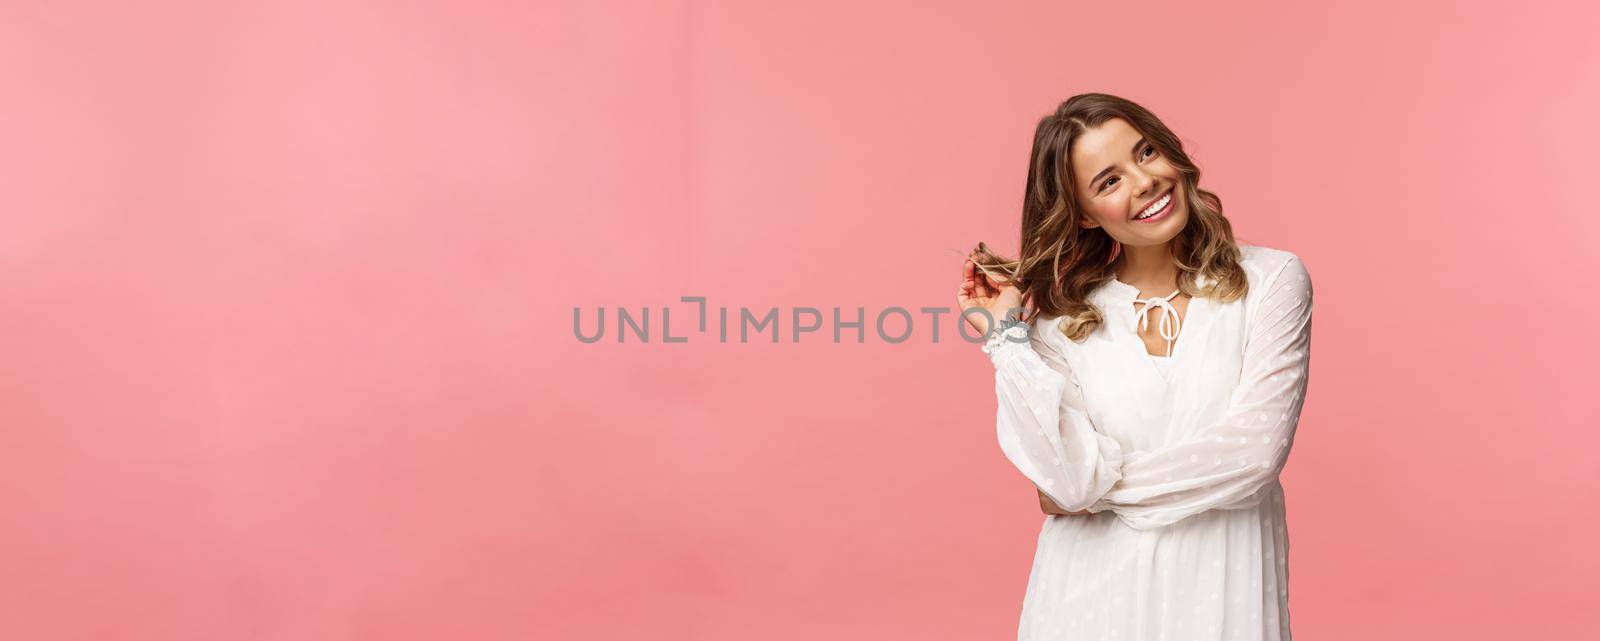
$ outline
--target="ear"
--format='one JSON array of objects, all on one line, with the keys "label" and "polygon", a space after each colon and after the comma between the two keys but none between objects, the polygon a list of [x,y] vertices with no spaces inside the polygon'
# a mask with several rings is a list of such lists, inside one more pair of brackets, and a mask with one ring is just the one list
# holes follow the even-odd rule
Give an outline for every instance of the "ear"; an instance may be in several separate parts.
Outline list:
[{"label": "ear", "polygon": [[1092,229],[1100,227],[1101,225],[1091,217],[1083,214],[1080,219],[1079,224],[1082,229]]}]

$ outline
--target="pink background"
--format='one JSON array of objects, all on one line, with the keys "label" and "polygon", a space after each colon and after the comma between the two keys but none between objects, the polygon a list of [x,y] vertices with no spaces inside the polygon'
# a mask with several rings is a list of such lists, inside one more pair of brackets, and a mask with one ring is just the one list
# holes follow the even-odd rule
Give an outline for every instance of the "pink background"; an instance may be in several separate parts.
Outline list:
[{"label": "pink background", "polygon": [[[1033,3],[996,11],[953,2],[714,3],[201,3],[5,3],[0,15],[0,638],[51,639],[950,639],[1012,639],[1040,520],[1034,493],[995,445],[992,366],[946,322],[935,345],[923,315],[911,341],[832,344],[830,324],[798,343],[720,344],[691,330],[689,294],[732,308],[953,306],[961,253],[981,239],[1014,251],[1026,155],[1036,119],[1075,92],[1108,91],[1145,104],[1182,136],[1243,240],[1298,252],[1316,278],[1318,302],[1313,385],[1288,471],[1293,629],[1306,639],[1503,639],[1533,625],[1548,639],[1592,635],[1600,467],[1594,387],[1597,156],[1600,68],[1588,3],[1384,3],[1367,0],[1286,8],[1277,3]],[[680,344],[582,343],[572,336],[572,308],[673,306]]]}]

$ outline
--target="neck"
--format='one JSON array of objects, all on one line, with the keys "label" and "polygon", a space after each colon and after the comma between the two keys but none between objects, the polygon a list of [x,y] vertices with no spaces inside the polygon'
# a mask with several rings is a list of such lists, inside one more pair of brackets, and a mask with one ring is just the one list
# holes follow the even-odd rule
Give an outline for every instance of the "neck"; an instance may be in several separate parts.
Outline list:
[{"label": "neck", "polygon": [[1180,271],[1171,258],[1169,242],[1157,245],[1136,247],[1123,245],[1116,267],[1118,280],[1139,289],[1142,296],[1165,296],[1178,287]]}]

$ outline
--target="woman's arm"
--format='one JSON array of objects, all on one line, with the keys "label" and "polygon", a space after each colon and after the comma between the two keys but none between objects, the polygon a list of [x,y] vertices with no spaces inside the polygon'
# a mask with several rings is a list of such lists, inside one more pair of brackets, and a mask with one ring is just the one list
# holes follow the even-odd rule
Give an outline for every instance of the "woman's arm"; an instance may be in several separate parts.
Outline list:
[{"label": "woman's arm", "polygon": [[997,398],[997,437],[1004,455],[1054,504],[1065,512],[1082,512],[1094,505],[1120,478],[1122,451],[1117,441],[1095,430],[1083,408],[1081,392],[1070,368],[1057,352],[1027,324],[1017,324],[1002,332],[996,332],[982,347],[995,367],[995,387]]},{"label": "woman's arm", "polygon": [[1312,287],[1309,273],[1299,258],[1292,256],[1266,281],[1267,290],[1252,316],[1240,382],[1223,417],[1203,427],[1186,440],[1151,452],[1128,452],[1118,483],[1092,509],[1114,511],[1126,524],[1139,530],[1160,527],[1210,509],[1246,507],[1258,503],[1286,463],[1308,386],[1312,309]]},{"label": "woman's arm", "polygon": [[1087,510],[1072,512],[1067,511],[1054,503],[1043,491],[1036,488],[1039,498],[1041,509],[1046,515],[1088,515],[1093,513]]},{"label": "woman's arm", "polygon": [[[1020,309],[1023,298],[1019,289],[1002,274],[993,279],[988,271],[979,269],[970,257],[963,265],[963,280],[956,295],[964,318],[977,332],[991,336],[982,348],[996,368],[997,432],[1003,453],[1040,489],[1041,505],[1047,513],[1079,514],[1117,481],[1122,452],[1117,442],[1095,431],[1084,411],[1081,390],[1065,360],[1026,324],[991,333],[989,321]],[[1073,510],[1063,510],[1056,502],[1077,507]],[[984,313],[967,315],[976,307]]]}]

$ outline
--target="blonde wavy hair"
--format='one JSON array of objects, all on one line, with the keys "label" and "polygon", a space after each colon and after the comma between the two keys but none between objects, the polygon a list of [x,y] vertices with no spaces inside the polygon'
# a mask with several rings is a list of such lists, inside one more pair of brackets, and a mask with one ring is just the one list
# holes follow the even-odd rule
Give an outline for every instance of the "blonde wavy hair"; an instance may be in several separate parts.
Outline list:
[{"label": "blonde wavy hair", "polygon": [[[980,241],[971,258],[990,279],[1015,282],[1023,296],[1024,318],[1063,316],[1059,330],[1073,341],[1082,341],[1104,321],[1100,311],[1087,300],[1090,293],[1114,278],[1121,247],[1102,227],[1085,229],[1078,223],[1087,215],[1079,208],[1070,151],[1079,135],[1114,118],[1121,118],[1137,130],[1183,174],[1179,186],[1191,211],[1184,230],[1169,245],[1180,272],[1180,289],[1191,296],[1212,298],[1225,303],[1245,296],[1249,284],[1240,263],[1241,254],[1228,220],[1223,216],[1220,197],[1199,187],[1200,171],[1187,155],[1178,137],[1148,110],[1126,99],[1106,94],[1090,93],[1072,96],[1038,123],[1034,136],[1022,209],[1020,256],[1015,261],[996,254]],[[1196,283],[1199,275],[1208,277],[1204,288]]]}]

